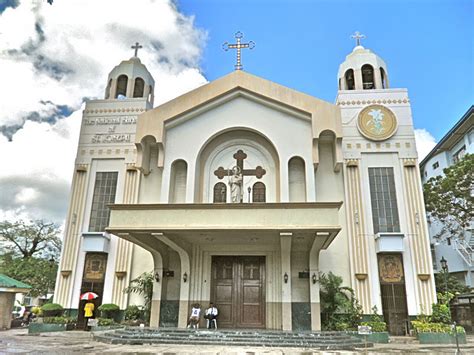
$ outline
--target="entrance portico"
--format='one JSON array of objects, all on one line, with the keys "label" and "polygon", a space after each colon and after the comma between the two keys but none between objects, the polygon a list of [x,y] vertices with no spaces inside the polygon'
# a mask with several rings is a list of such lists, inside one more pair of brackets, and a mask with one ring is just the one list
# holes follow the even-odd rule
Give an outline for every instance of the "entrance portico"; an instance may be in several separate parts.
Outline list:
[{"label": "entrance portico", "polygon": [[[328,247],[341,229],[339,222],[339,212],[342,202],[322,203],[213,204],[117,204],[111,206],[111,215],[108,232],[139,245],[152,253],[156,272],[152,305],[151,326],[169,326],[186,327],[191,303],[198,302],[204,307],[211,301],[218,302],[211,297],[223,297],[216,294],[216,282],[222,282],[212,275],[213,260],[225,260],[226,256],[235,261],[247,255],[248,259],[261,260],[260,270],[266,276],[257,278],[263,284],[259,292],[252,284],[254,277],[236,276],[226,278],[230,289],[235,288],[243,282],[251,286],[238,289],[239,294],[247,291],[247,300],[241,301],[230,312],[243,311],[244,304],[253,304],[255,311],[263,313],[259,316],[264,328],[289,330],[293,329],[292,308],[296,306],[294,300],[305,304],[312,312],[307,324],[308,329],[320,330],[319,297],[319,283],[313,282],[318,272],[318,259],[319,251]],[[304,272],[312,277],[298,280],[299,272]],[[245,326],[245,316],[237,322]],[[234,325],[236,317],[228,325]],[[237,275],[240,271],[231,271]]]}]

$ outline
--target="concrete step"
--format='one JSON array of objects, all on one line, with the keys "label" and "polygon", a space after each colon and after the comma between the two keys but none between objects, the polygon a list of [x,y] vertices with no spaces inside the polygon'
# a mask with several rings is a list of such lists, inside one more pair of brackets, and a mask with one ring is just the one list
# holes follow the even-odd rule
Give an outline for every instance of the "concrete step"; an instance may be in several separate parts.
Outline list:
[{"label": "concrete step", "polygon": [[[136,328],[130,327],[128,328],[94,333],[94,339],[105,343],[134,345],[143,344],[173,344],[206,345],[247,346],[288,347],[292,347],[340,350],[351,350],[357,347],[364,347],[365,343],[360,339],[354,338],[347,334],[342,332],[288,332],[269,330],[227,330],[187,329],[165,328],[156,329],[150,328]],[[374,346],[370,342],[367,346]]]}]

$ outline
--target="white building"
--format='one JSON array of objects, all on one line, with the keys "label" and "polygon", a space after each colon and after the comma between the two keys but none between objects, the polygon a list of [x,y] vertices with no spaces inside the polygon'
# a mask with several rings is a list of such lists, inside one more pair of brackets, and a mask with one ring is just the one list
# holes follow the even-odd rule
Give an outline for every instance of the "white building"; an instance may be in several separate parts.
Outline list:
[{"label": "white building", "polygon": [[[443,225],[438,221],[432,218],[428,218],[428,223],[433,255],[433,267],[437,273],[441,271],[440,259],[444,258],[448,263],[449,272],[470,287],[474,287],[474,280],[473,276],[474,266],[474,239],[472,236],[472,230],[466,230],[464,236],[461,237],[447,233],[442,233]],[[463,157],[467,153],[474,154],[474,106],[471,106],[459,121],[455,125],[440,141],[424,159],[420,164],[420,168],[423,183],[427,182],[431,177],[442,175],[444,169],[454,164]]]},{"label": "white building", "polygon": [[124,61],[111,72],[107,81],[105,99],[89,101],[84,111],[55,300],[68,309],[81,311],[80,293],[92,290],[101,295],[97,302],[118,304],[123,309],[142,300],[122,292],[131,279],[153,269],[155,276],[151,320],[151,326],[185,326],[192,303],[215,302],[220,310],[219,327],[283,329],[321,329],[318,272],[331,272],[342,277],[346,286],[353,287],[366,315],[374,305],[383,312],[392,334],[404,334],[409,318],[429,309],[436,300],[428,235],[421,187],[410,104],[406,89],[390,88],[388,67],[376,54],[358,44],[340,66],[336,103],[332,104],[238,70],[153,109],[153,90],[167,90],[154,82],[151,75],[137,57]]}]

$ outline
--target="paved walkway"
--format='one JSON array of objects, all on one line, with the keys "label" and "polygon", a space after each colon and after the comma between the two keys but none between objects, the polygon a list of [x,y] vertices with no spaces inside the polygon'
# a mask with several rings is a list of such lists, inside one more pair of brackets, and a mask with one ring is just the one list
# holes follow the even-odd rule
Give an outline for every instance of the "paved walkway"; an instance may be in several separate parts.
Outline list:
[{"label": "paved walkway", "polygon": [[[344,351],[331,351],[325,352],[312,349],[291,348],[245,347],[204,346],[164,345],[114,345],[92,341],[91,333],[80,331],[74,331],[50,333],[44,333],[40,335],[27,335],[27,329],[13,329],[6,331],[0,331],[0,354],[68,354],[72,353],[91,354],[110,353],[119,354],[162,354],[166,355],[181,354],[243,354],[247,355],[262,354],[300,354],[304,355],[315,354],[365,354],[364,349],[358,352]],[[373,348],[369,348],[367,354],[434,354],[455,354],[455,348],[451,345],[419,345],[417,341],[408,337],[392,337],[392,343],[377,345]],[[461,346],[462,354],[474,354],[474,336],[468,336],[468,344]]]}]

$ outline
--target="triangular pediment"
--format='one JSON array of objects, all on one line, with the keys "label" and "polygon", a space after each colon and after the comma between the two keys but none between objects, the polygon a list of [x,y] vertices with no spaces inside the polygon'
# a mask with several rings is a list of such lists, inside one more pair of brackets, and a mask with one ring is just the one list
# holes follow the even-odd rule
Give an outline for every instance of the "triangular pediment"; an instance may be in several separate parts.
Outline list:
[{"label": "triangular pediment", "polygon": [[140,115],[138,120],[136,142],[140,142],[142,138],[148,135],[153,135],[158,143],[162,141],[166,124],[183,116],[191,118],[203,110],[211,109],[213,105],[217,105],[236,97],[242,96],[279,110],[284,110],[293,115],[313,121],[313,127],[316,116],[323,121],[317,127],[330,126],[325,128],[334,131],[336,136],[343,131],[340,129],[339,108],[335,105],[330,103],[242,71],[235,71],[221,78],[193,90]]}]

